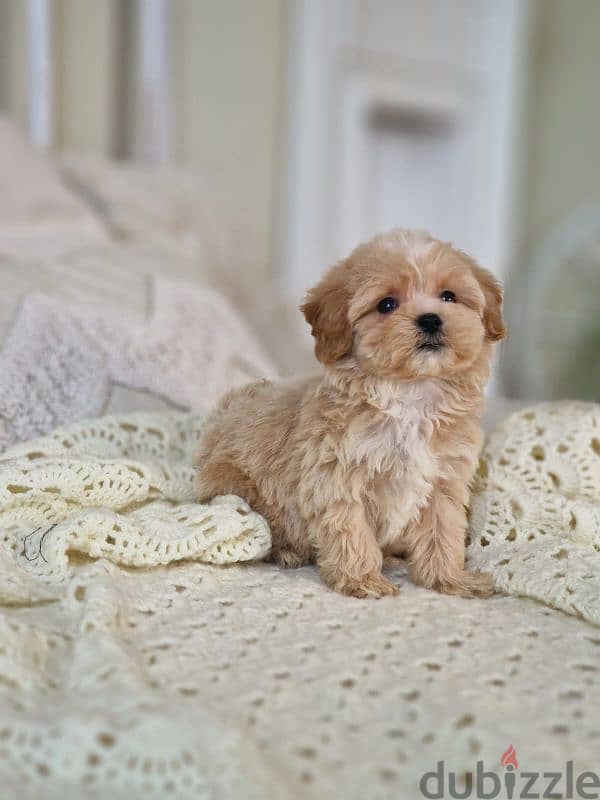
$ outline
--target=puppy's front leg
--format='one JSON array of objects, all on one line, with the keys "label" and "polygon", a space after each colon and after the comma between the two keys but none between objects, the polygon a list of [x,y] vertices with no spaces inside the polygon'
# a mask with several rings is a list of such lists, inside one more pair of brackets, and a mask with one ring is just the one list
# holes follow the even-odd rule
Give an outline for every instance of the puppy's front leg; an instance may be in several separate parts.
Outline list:
[{"label": "puppy's front leg", "polygon": [[317,549],[317,559],[323,579],[332,589],[345,594],[361,598],[372,597],[377,598],[387,595],[396,595],[400,590],[382,574],[382,552],[376,540],[375,533],[369,524],[361,505],[345,501],[335,501],[321,517],[315,519],[313,525],[313,534]]},{"label": "puppy's front leg", "polygon": [[465,551],[465,533],[467,524],[465,504],[466,500],[465,484],[460,481],[445,481],[434,488],[429,504],[423,511],[421,519],[410,532],[407,542],[409,547],[411,575],[415,583],[445,593],[469,597],[485,597],[491,595],[494,590],[492,577],[487,573],[472,573],[464,570]]}]

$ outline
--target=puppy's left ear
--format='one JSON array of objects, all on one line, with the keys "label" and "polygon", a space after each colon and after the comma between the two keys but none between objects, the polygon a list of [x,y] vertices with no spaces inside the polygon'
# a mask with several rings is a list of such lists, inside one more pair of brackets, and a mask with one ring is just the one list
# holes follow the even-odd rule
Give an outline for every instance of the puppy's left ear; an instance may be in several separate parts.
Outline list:
[{"label": "puppy's left ear", "polygon": [[484,294],[486,304],[483,315],[483,320],[487,336],[491,341],[498,341],[506,337],[507,331],[502,315],[503,290],[501,285],[497,279],[487,270],[475,264],[472,264],[472,270]]},{"label": "puppy's left ear", "polygon": [[300,308],[311,328],[311,332],[315,340],[315,355],[324,365],[330,365],[352,352],[352,329],[348,316],[349,294],[348,286],[349,270],[345,261],[329,270],[322,280],[307,293],[306,299]]}]

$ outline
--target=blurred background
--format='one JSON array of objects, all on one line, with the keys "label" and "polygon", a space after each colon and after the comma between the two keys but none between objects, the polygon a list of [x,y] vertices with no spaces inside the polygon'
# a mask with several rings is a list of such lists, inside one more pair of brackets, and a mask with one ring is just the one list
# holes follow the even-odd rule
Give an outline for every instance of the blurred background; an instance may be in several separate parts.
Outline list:
[{"label": "blurred background", "polygon": [[[229,259],[226,281],[233,296],[241,285],[259,323],[293,307],[302,293],[328,265],[370,234],[395,225],[425,228],[472,253],[505,282],[511,338],[504,344],[494,391],[517,398],[577,397],[600,401],[600,106],[598,102],[600,10],[599,0],[183,0],[0,0],[0,108],[37,150],[58,161],[65,153],[136,164],[142,169],[202,176],[226,202],[228,214],[244,232],[252,258]],[[302,358],[280,355],[288,368],[302,366]],[[11,177],[3,203],[8,206],[18,178]],[[289,335],[303,336],[291,321]]]}]

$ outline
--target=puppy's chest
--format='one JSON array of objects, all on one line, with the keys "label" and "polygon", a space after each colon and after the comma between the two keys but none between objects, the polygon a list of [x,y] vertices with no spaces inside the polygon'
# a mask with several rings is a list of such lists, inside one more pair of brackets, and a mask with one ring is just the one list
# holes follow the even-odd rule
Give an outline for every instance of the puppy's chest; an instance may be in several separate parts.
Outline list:
[{"label": "puppy's chest", "polygon": [[400,418],[391,417],[381,424],[378,438],[374,437],[373,446],[366,460],[371,463],[371,472],[378,483],[389,483],[396,486],[433,480],[437,471],[438,460],[432,444],[433,434],[433,426],[430,421],[416,415]]},{"label": "puppy's chest", "polygon": [[366,435],[356,450],[355,456],[366,466],[369,477],[366,488],[383,539],[388,541],[411,521],[428,501],[436,477],[440,469],[440,463],[433,445],[433,435],[438,421],[435,406],[415,402],[392,405],[385,411],[374,415]]}]

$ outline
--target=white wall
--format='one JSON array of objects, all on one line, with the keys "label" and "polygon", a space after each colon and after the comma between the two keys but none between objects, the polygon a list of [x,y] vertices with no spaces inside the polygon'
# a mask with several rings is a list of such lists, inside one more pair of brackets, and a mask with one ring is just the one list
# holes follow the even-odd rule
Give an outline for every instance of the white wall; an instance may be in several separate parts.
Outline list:
[{"label": "white wall", "polygon": [[176,72],[180,77],[176,100],[176,154],[181,160],[188,161],[217,175],[227,189],[241,218],[255,234],[258,247],[258,261],[268,269],[271,256],[271,227],[274,211],[275,172],[277,164],[282,1],[278,0],[221,0],[184,0],[176,5]]},{"label": "white wall", "polygon": [[561,218],[582,204],[593,200],[600,201],[600,105],[598,101],[600,77],[600,2],[596,0],[543,0],[538,3],[534,38],[526,140],[523,208],[522,255],[527,258],[535,246]]},{"label": "white wall", "polygon": [[[272,258],[271,245],[279,198],[275,190],[282,165],[279,159],[280,109],[286,97],[281,77],[287,54],[284,19],[288,2],[280,0],[171,0],[174,46],[172,61],[175,124],[173,146],[175,159],[196,164],[217,175],[256,238],[260,265],[266,271]],[[600,2],[596,0],[523,0],[538,8],[530,48],[532,69],[523,162],[518,269],[525,265],[533,247],[562,216],[585,201],[598,197],[600,184],[600,159],[597,154],[600,137],[600,104],[597,100],[600,71]],[[55,145],[60,148],[112,154],[124,149],[118,123],[122,77],[119,71],[128,54],[121,53],[123,10],[133,4],[127,0],[51,0],[55,6],[54,43],[55,55]],[[21,123],[26,123],[25,0],[0,0],[0,104]]]}]

